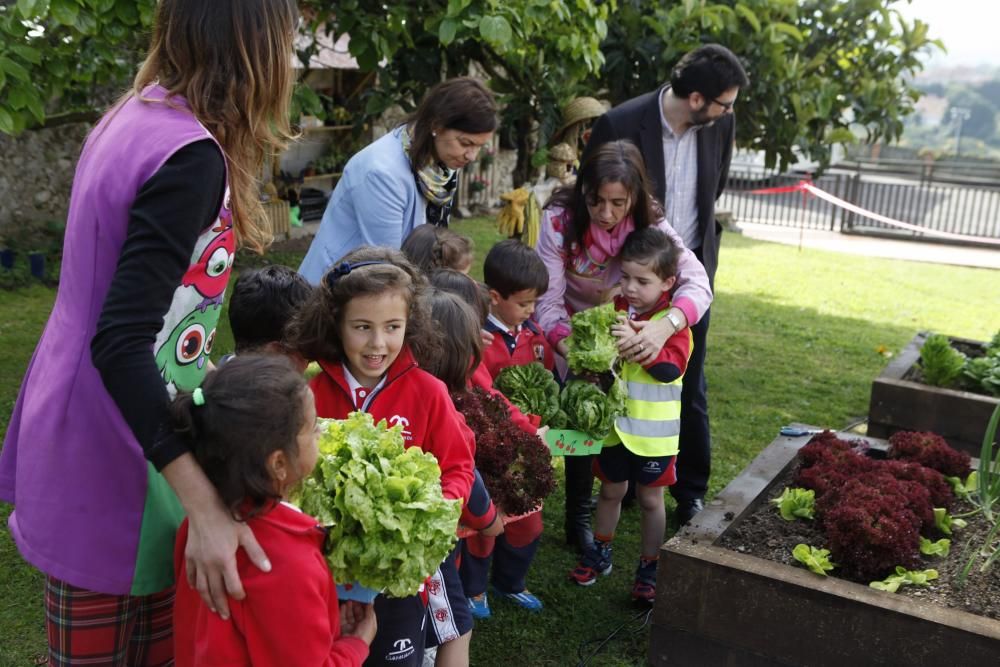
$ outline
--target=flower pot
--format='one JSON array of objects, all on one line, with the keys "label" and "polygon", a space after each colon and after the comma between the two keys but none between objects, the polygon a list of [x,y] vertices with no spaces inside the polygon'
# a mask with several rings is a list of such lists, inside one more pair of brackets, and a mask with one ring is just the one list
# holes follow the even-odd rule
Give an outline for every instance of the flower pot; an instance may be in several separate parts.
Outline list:
[{"label": "flower pot", "polygon": [[39,252],[32,252],[28,254],[29,263],[29,267],[31,275],[39,280],[43,280],[45,275],[45,257],[43,253]]},{"label": "flower pot", "polygon": [[6,248],[0,251],[0,266],[7,270],[13,269],[16,253],[10,249]]},{"label": "flower pot", "polygon": [[[720,538],[765,502],[780,477],[795,464],[797,451],[810,440],[807,436],[777,438],[683,529],[661,548],[656,602],[653,610],[649,657],[652,665],[809,665],[815,667],[839,667],[843,665],[993,665],[1000,652],[1000,620],[871,589],[865,585],[832,578],[820,578],[805,569],[763,559],[719,546]],[[886,447],[884,442],[867,438],[872,447]]]},{"label": "flower pot", "polygon": [[[924,332],[917,334],[902,352],[894,358],[872,384],[867,433],[873,437],[886,438],[899,430],[930,431],[941,435],[951,446],[975,456],[980,454],[982,437],[994,409],[1000,402],[1000,398],[971,392],[928,385],[912,379],[920,357],[920,350],[929,334]],[[950,339],[966,347],[984,347],[984,343],[960,338]]]}]

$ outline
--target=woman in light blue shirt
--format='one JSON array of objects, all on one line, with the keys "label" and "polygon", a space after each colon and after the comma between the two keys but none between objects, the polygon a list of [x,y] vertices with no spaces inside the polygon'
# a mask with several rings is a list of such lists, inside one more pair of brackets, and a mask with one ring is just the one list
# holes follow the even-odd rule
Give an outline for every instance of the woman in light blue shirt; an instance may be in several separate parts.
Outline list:
[{"label": "woman in light blue shirt", "polygon": [[478,80],[466,76],[441,82],[430,90],[418,108],[400,125],[356,154],[349,160],[328,204],[319,229],[298,271],[308,280],[317,284],[327,269],[352,250],[362,245],[387,246],[398,249],[415,227],[427,223],[447,227],[457,185],[459,171],[478,156],[479,149],[490,141],[498,125],[496,102],[491,92]]}]

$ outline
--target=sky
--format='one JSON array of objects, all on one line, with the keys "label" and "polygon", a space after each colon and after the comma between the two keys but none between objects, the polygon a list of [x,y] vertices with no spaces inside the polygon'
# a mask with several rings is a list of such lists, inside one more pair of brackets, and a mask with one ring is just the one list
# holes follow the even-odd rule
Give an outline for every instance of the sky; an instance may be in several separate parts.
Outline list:
[{"label": "sky", "polygon": [[1000,67],[1000,37],[997,30],[1000,25],[1000,0],[913,0],[909,4],[904,0],[892,4],[907,20],[917,18],[929,24],[930,37],[941,39],[949,51],[945,56],[937,52],[928,64],[949,66],[960,65],[978,65],[985,64]]}]

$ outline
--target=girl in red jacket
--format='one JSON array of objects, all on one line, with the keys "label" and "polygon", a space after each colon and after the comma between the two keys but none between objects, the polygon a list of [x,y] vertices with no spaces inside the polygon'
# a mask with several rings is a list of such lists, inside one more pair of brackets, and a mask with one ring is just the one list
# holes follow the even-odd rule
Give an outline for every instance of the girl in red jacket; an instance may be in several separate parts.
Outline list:
[{"label": "girl in red jacket", "polygon": [[224,619],[209,609],[188,579],[185,549],[190,531],[187,520],[181,525],[175,545],[176,596],[174,603],[174,648],[177,667],[213,664],[266,666],[295,665],[361,666],[377,629],[372,606],[351,601],[339,606],[335,584],[320,549],[326,534],[316,520],[284,501],[288,490],[311,472],[318,458],[316,415],[313,396],[300,374],[285,357],[248,355],[235,358],[207,376],[203,386],[190,393],[180,393],[171,407],[176,430],[191,440],[191,451],[235,519],[246,521],[270,559],[271,571],[266,573],[251,564],[244,551],[237,551],[238,571],[247,595],[243,600],[229,599],[231,619]]},{"label": "girl in red jacket", "polygon": [[[323,371],[311,380],[318,416],[341,419],[357,409],[371,414],[376,422],[384,419],[391,425],[402,425],[406,446],[416,446],[435,455],[441,469],[441,484],[444,497],[468,500],[474,477],[474,437],[453,404],[443,383],[417,366],[416,359],[433,359],[440,348],[441,333],[434,328],[421,297],[427,283],[424,277],[397,249],[364,246],[346,255],[325,274],[322,281],[288,328],[289,345],[307,358],[317,360]],[[433,645],[451,642],[467,653],[473,621],[464,604],[439,609],[424,622],[425,608],[420,596],[400,599],[380,596],[374,602],[380,621],[368,664],[421,665],[426,638]],[[452,556],[428,579],[426,597],[440,596],[449,593],[449,571],[456,569]]]},{"label": "girl in red jacket", "polygon": [[[541,611],[543,603],[526,588],[526,575],[539,545],[543,526],[541,510],[535,510],[506,524],[501,531],[480,531],[467,536],[462,542],[461,581],[473,618],[484,619],[491,617],[486,591],[492,561],[492,583],[497,594],[530,611]],[[466,289],[462,295],[435,287],[429,297],[433,317],[439,329],[449,332],[444,351],[428,369],[447,384],[450,391],[459,392],[476,386],[502,399],[510,411],[511,420],[528,433],[535,434],[538,426],[522,413],[492,386],[492,379],[482,360],[482,340],[480,335],[482,304],[476,300],[478,290]]]}]

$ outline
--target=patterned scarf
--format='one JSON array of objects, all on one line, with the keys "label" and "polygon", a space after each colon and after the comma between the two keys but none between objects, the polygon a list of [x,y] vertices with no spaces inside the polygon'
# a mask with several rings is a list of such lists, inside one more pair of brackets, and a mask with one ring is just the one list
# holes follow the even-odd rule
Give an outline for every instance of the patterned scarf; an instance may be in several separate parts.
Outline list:
[{"label": "patterned scarf", "polygon": [[[415,178],[418,189],[427,202],[426,215],[426,223],[447,228],[455,194],[457,190],[458,172],[432,160],[422,168],[414,170]],[[400,134],[403,150],[409,160],[409,149],[412,142],[408,129],[404,126]]]}]

